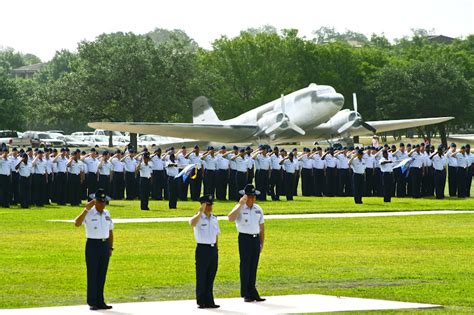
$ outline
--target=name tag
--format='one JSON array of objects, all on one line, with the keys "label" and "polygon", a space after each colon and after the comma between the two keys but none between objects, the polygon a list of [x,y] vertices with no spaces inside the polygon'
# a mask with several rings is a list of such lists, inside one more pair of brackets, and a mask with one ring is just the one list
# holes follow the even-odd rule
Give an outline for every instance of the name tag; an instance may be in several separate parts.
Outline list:
[{"label": "name tag", "polygon": [[111,221],[111,217],[107,216],[105,217],[106,221]]},{"label": "name tag", "polygon": [[261,211],[255,211],[256,214],[261,214]]},{"label": "name tag", "polygon": [[98,219],[91,219],[91,221],[94,221],[92,222],[97,221],[98,221]]}]

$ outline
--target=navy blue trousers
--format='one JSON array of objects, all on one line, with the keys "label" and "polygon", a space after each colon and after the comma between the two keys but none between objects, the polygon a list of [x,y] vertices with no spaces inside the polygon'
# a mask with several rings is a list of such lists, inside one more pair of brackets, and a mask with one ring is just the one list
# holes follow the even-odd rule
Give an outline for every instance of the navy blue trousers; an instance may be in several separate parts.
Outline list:
[{"label": "navy blue trousers", "polygon": [[251,235],[239,233],[238,239],[240,259],[240,270],[241,292],[241,297],[254,299],[259,297],[259,294],[256,288],[256,277],[260,253],[260,239],[258,234],[254,237]]},{"label": "navy blue trousers", "polygon": [[198,244],[196,248],[195,254],[196,268],[196,297],[198,305],[214,305],[213,286],[218,267],[218,252],[217,247],[209,245],[202,244]]},{"label": "navy blue trousers", "polygon": [[87,239],[85,252],[86,256],[87,276],[87,304],[91,306],[100,306],[105,304],[104,299],[104,289],[109,261],[109,244],[108,240]]}]

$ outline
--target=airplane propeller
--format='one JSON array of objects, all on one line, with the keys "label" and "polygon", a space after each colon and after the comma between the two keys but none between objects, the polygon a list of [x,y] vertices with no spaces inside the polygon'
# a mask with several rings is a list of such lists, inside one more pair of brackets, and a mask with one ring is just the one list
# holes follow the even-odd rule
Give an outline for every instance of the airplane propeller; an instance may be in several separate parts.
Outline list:
[{"label": "airplane propeller", "polygon": [[343,133],[350,129],[352,127],[356,128],[360,126],[361,126],[370,131],[374,133],[376,133],[376,129],[372,126],[364,121],[361,116],[358,112],[358,107],[356,93],[353,93],[353,100],[354,112],[358,114],[357,115],[356,118],[348,122],[343,125],[338,129],[338,133]]},{"label": "airplane propeller", "polygon": [[276,119],[276,123],[266,129],[265,132],[268,136],[270,134],[274,131],[279,128],[287,129],[288,128],[293,130],[299,134],[301,135],[305,135],[305,131],[301,128],[292,122],[290,121],[289,117],[286,113],[286,107],[283,93],[281,96],[281,112],[277,114]]}]

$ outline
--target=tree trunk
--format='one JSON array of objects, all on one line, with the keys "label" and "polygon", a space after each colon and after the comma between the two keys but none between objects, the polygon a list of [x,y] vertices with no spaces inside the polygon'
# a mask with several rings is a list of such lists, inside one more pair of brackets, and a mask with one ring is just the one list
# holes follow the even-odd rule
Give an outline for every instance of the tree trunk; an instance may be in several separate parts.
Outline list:
[{"label": "tree trunk", "polygon": [[113,140],[112,131],[109,131],[109,145],[107,146],[112,147],[113,147]]},{"label": "tree trunk", "polygon": [[135,133],[130,133],[130,145],[133,149],[137,150],[137,134]]},{"label": "tree trunk", "polygon": [[447,149],[448,147],[446,131],[445,124],[440,124],[438,128],[439,128],[439,132],[441,140],[442,145]]}]

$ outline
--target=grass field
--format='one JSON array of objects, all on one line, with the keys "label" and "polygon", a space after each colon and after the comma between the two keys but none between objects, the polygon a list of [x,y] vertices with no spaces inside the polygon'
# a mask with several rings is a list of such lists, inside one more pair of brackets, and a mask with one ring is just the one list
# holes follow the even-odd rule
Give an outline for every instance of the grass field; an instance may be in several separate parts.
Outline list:
[{"label": "grass field", "polygon": [[[293,220],[266,220],[267,239],[259,268],[258,285],[262,295],[315,293],[439,304],[445,305],[445,309],[424,312],[444,314],[474,313],[474,217],[468,214],[397,217],[317,219]],[[84,230],[67,223],[46,222],[53,219],[73,219],[83,208],[49,206],[42,209],[0,209],[0,308],[85,304],[85,293]],[[108,302],[194,299],[194,240],[192,230],[187,223],[170,223],[116,224],[116,243],[108,275],[106,294]],[[394,199],[391,204],[384,204],[380,198],[366,198],[364,205],[355,206],[351,198],[298,198],[293,202],[266,202],[261,204],[267,214],[288,213],[396,211],[447,209],[474,209],[474,200]],[[220,221],[222,233],[219,244],[219,268],[215,285],[215,297],[235,297],[239,295],[238,254],[235,228],[232,223]],[[139,211],[139,202],[113,201],[108,208],[115,218],[191,216],[199,205],[193,202],[179,202],[177,211],[168,210],[166,202],[151,202],[152,212]],[[215,206],[217,214],[226,214],[233,206],[232,202],[218,202]]]}]

